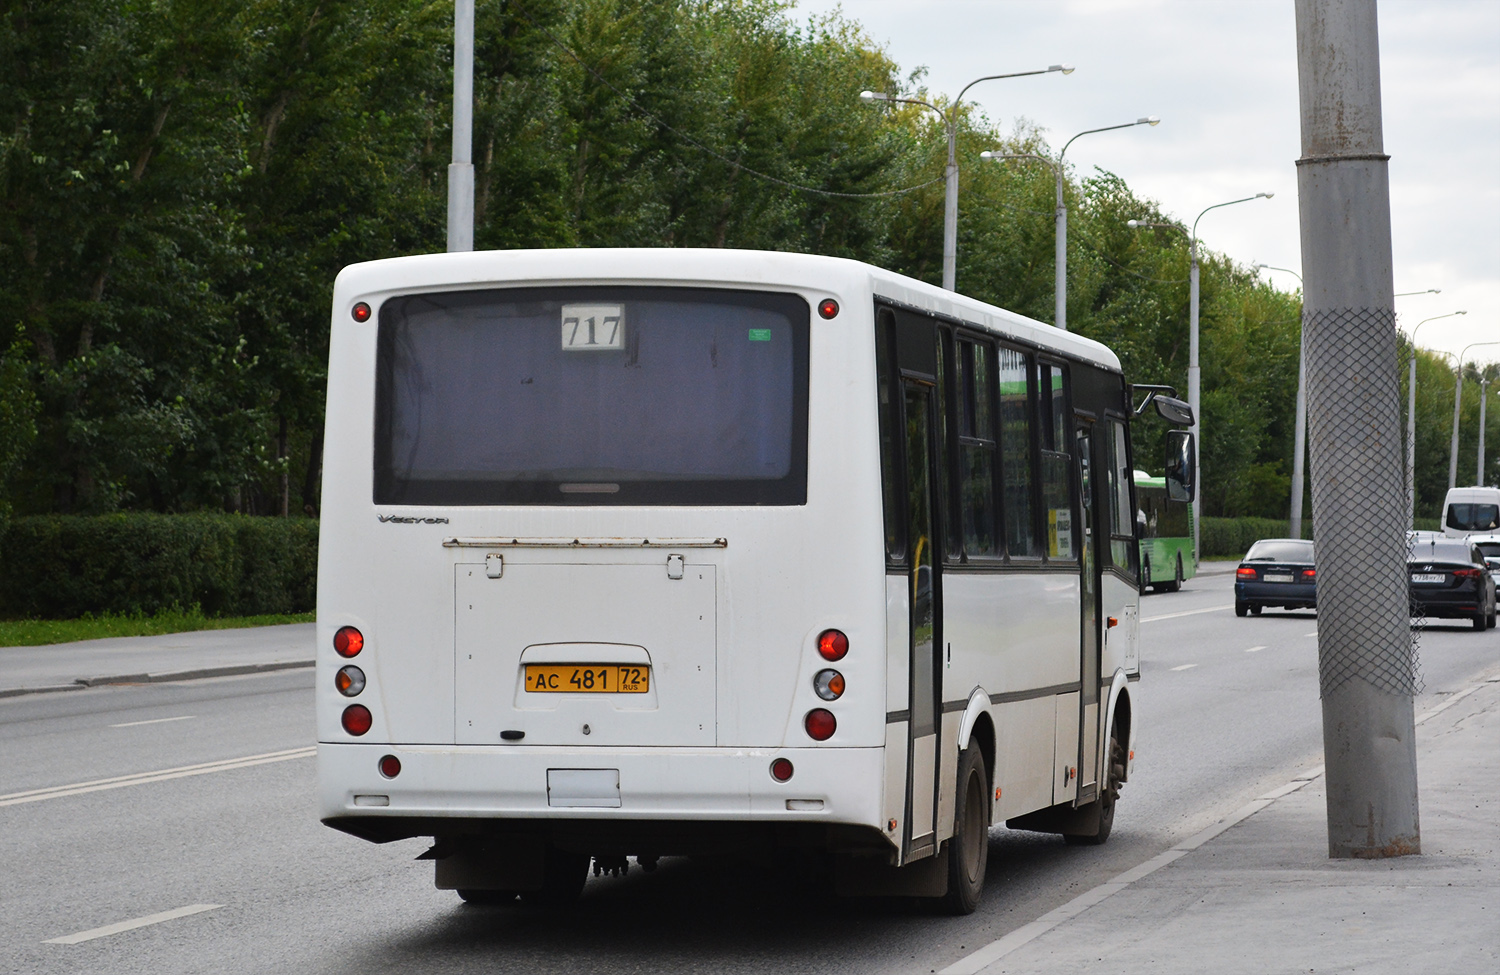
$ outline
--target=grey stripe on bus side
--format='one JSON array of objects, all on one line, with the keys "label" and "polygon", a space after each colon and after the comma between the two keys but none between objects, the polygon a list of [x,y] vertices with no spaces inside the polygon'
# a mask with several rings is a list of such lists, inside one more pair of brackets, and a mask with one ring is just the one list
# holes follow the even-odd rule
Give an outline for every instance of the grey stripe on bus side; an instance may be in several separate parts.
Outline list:
[{"label": "grey stripe on bus side", "polygon": [[990,695],[990,703],[995,704],[1010,703],[1081,690],[1081,681],[1073,682],[1045,687]]}]

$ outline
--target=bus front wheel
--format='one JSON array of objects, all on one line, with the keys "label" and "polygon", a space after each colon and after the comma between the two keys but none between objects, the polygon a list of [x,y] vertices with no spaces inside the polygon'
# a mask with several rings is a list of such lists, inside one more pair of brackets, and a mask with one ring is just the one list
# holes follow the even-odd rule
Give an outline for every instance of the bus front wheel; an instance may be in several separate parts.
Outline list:
[{"label": "bus front wheel", "polygon": [[989,781],[982,754],[977,742],[971,742],[959,757],[958,770],[958,806],[953,836],[949,841],[948,872],[948,890],[942,901],[944,912],[954,915],[969,915],[977,908],[982,894],[988,859],[988,831],[990,823]]}]

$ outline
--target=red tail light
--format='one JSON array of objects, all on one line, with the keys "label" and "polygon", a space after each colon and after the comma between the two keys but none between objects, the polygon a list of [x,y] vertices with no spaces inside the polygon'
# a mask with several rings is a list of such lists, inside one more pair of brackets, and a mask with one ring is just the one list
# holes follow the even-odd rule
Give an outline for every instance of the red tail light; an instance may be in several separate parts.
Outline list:
[{"label": "red tail light", "polygon": [[819,708],[808,712],[805,718],[805,728],[809,736],[817,741],[825,741],[833,735],[836,729],[836,720],[833,714],[825,709]]},{"label": "red tail light", "polygon": [[343,712],[341,722],[345,731],[352,736],[361,736],[368,732],[372,726],[373,720],[371,712],[365,706],[356,704],[348,707]]},{"label": "red tail light", "polygon": [[1475,568],[1463,568],[1453,570],[1452,573],[1455,577],[1464,578],[1478,578],[1487,570],[1482,570]]},{"label": "red tail light", "polygon": [[837,629],[830,629],[822,632],[819,636],[817,642],[818,650],[821,656],[830,661],[838,661],[846,655],[849,647],[849,642],[847,636]]},{"label": "red tail light", "polygon": [[1304,569],[1301,574],[1305,580],[1313,580],[1316,576],[1316,569]]},{"label": "red tail light", "polygon": [[361,323],[368,321],[371,316],[371,308],[366,302],[358,302],[351,308],[351,315],[354,320]]},{"label": "red tail light", "polygon": [[820,316],[826,319],[831,319],[837,315],[839,311],[839,305],[833,298],[825,298],[819,304],[818,309]]},{"label": "red tail light", "polygon": [[1240,566],[1236,571],[1236,575],[1237,579],[1243,579],[1254,580],[1257,576],[1255,568]]},{"label": "red tail light", "polygon": [[346,658],[351,658],[357,655],[363,648],[364,640],[362,633],[356,628],[352,626],[344,626],[337,631],[333,639],[333,644],[337,653]]}]

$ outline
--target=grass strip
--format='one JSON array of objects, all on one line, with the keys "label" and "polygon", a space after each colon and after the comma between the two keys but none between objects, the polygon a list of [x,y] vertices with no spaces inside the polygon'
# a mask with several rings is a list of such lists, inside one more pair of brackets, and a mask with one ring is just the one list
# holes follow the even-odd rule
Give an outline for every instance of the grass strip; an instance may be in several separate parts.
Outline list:
[{"label": "grass strip", "polygon": [[314,614],[279,614],[233,617],[207,617],[197,610],[171,609],[152,614],[105,614],[65,620],[22,620],[0,621],[0,647],[33,646],[102,638],[169,634],[189,631],[253,627],[312,622],[316,619]]}]

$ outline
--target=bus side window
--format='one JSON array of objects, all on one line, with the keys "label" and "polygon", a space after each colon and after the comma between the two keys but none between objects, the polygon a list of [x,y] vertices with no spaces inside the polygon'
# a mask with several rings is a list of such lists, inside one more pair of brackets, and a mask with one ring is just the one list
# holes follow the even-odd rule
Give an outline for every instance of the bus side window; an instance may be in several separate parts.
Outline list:
[{"label": "bus side window", "polygon": [[1000,555],[997,532],[994,487],[996,459],[996,443],[991,404],[992,349],[986,345],[960,339],[957,344],[957,415],[959,462],[958,483],[964,553],[969,557],[992,558]]},{"label": "bus side window", "polygon": [[1003,514],[1007,552],[1013,558],[1034,558],[1040,555],[1036,530],[1032,457],[1031,358],[1022,352],[1002,347],[999,351],[999,427],[1003,493]]},{"label": "bus side window", "polygon": [[1110,533],[1110,559],[1112,565],[1134,576],[1138,549],[1134,538],[1135,524],[1131,501],[1132,472],[1130,467],[1126,426],[1119,420],[1111,417],[1105,419],[1105,433],[1108,457],[1107,486],[1111,516]]},{"label": "bus side window", "polygon": [[896,441],[898,398],[894,363],[895,319],[891,309],[879,308],[876,319],[876,353],[881,469],[886,552],[888,564],[900,564],[905,556],[902,493],[898,463],[898,445]]},{"label": "bus side window", "polygon": [[1041,463],[1042,498],[1046,522],[1047,554],[1049,559],[1070,561],[1077,558],[1075,539],[1071,485],[1071,458],[1068,452],[1065,370],[1061,365],[1039,364],[1039,393],[1043,414]]}]

